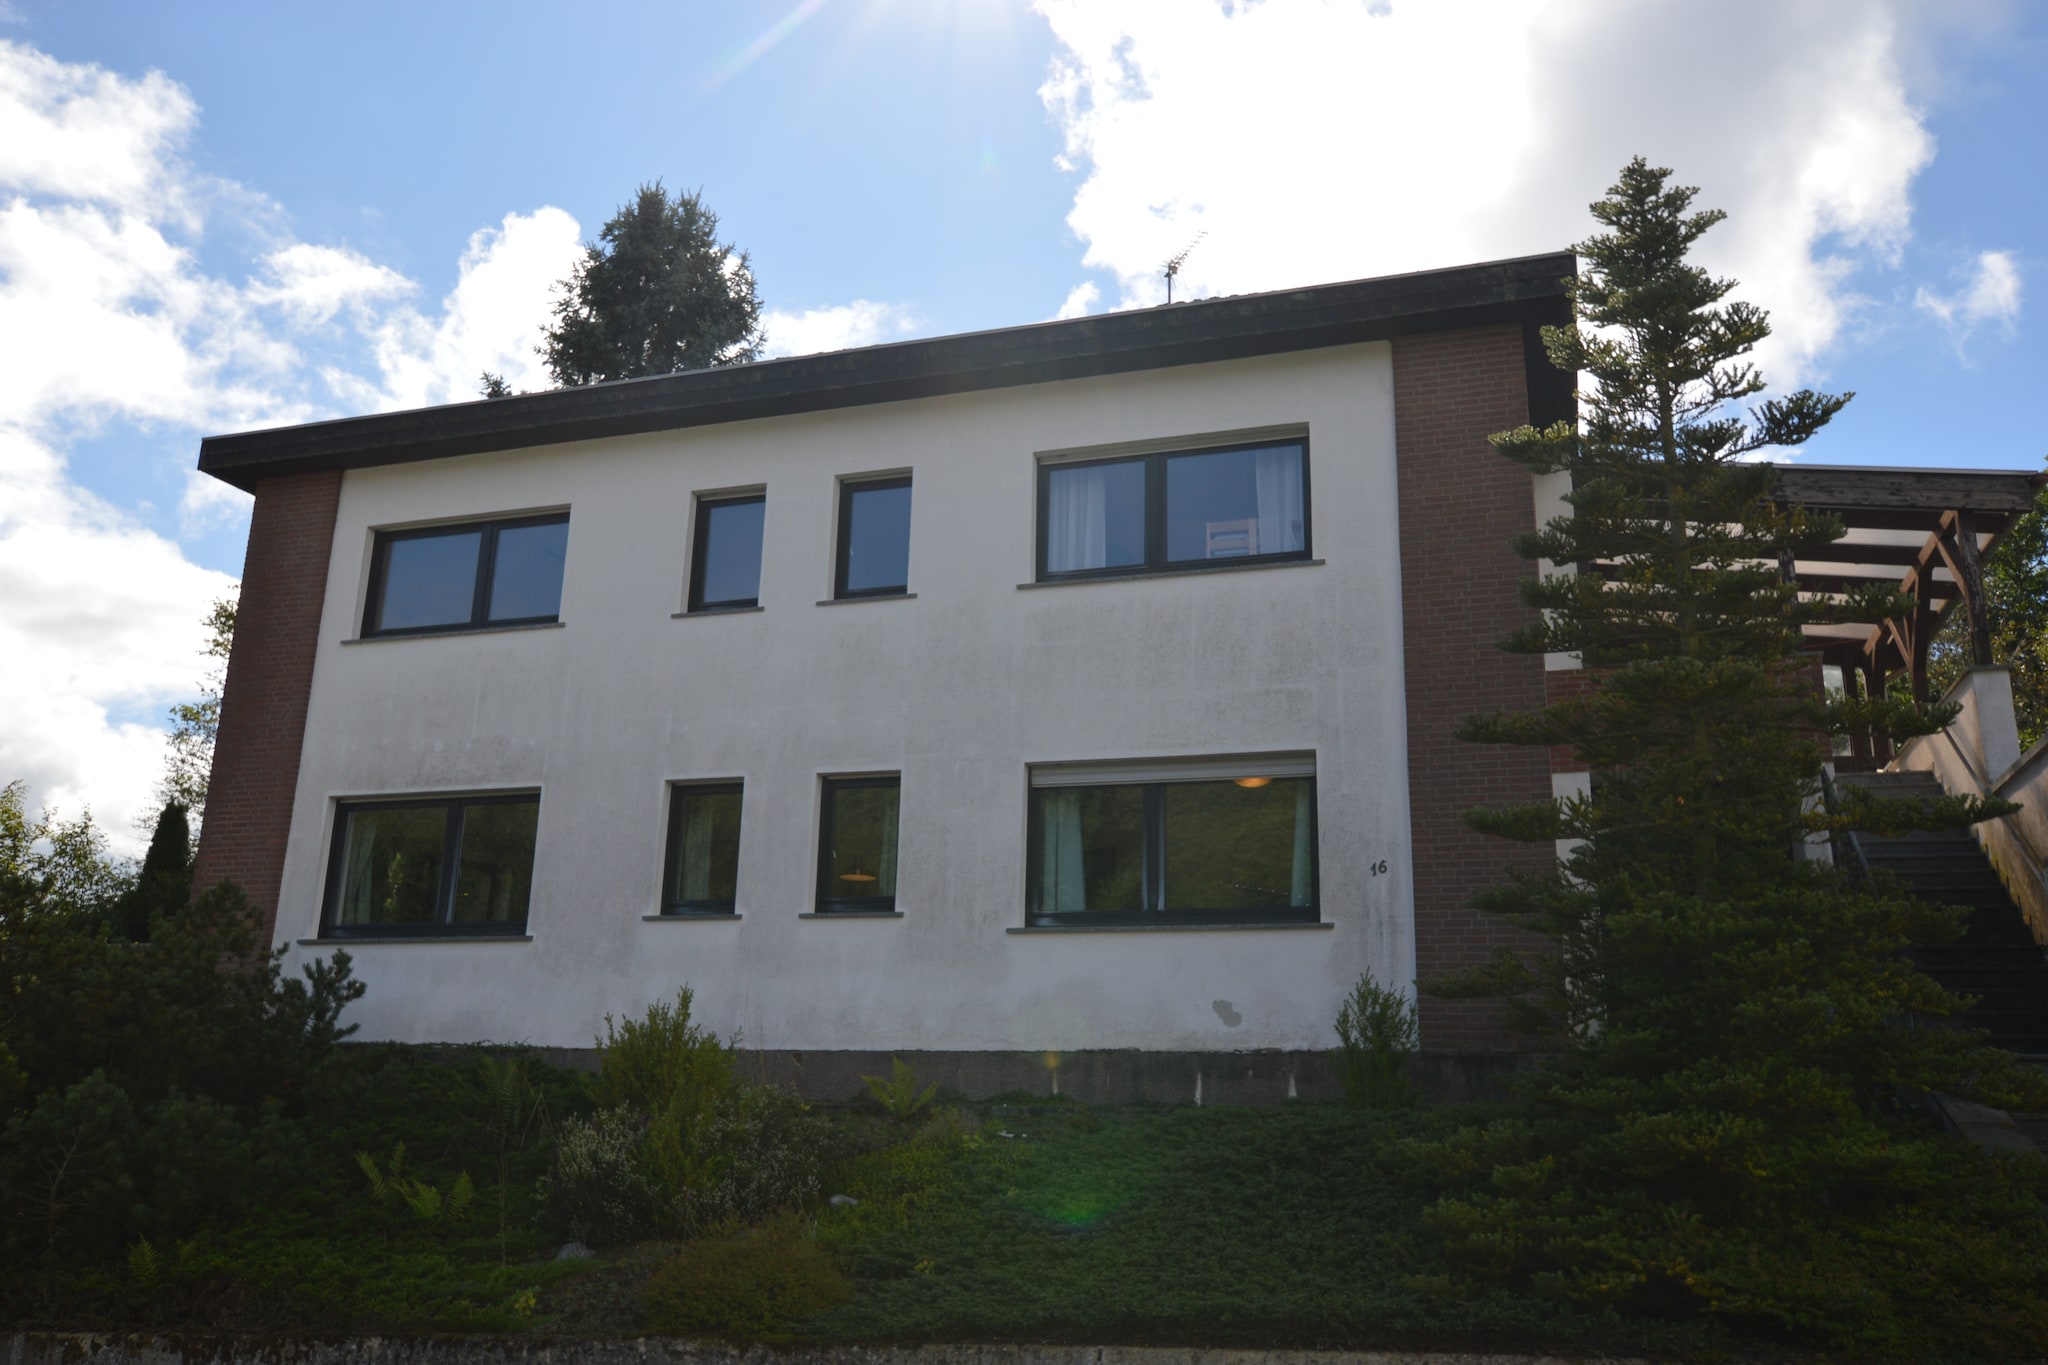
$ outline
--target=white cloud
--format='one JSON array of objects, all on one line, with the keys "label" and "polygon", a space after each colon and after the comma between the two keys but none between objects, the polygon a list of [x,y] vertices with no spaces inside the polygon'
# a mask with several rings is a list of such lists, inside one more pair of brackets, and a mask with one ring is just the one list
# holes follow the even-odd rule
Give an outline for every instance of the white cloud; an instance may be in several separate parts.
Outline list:
[{"label": "white cloud", "polygon": [[[232,580],[191,562],[178,541],[147,526],[144,493],[127,509],[80,487],[66,459],[73,442],[118,422],[188,461],[201,434],[475,398],[481,370],[502,373],[517,390],[550,386],[535,347],[579,246],[579,224],[557,207],[510,213],[469,238],[447,297],[428,304],[415,281],[345,244],[308,243],[283,232],[284,214],[256,191],[199,174],[183,158],[200,112],[188,92],[159,71],[137,78],[57,60],[21,42],[0,40],[0,684],[0,782],[27,780],[32,802],[93,811],[119,852],[140,853],[136,830],[162,767],[164,706],[191,695],[202,672],[203,614]],[[888,339],[911,325],[902,309],[866,302],[770,317],[786,344],[821,350]],[[186,468],[174,516],[179,538],[195,539],[241,523],[248,497]],[[202,266],[200,248],[222,222],[259,245],[228,273]],[[157,455],[126,453],[107,483],[145,485]]]},{"label": "white cloud", "polygon": [[2012,253],[2005,251],[1983,251],[1977,257],[1966,286],[1952,295],[1939,295],[1923,287],[1916,292],[1915,305],[1941,322],[1949,333],[1959,353],[1977,326],[1993,322],[2008,336],[2014,330],[2022,305],[2022,283],[2020,270]]},{"label": "white cloud", "polygon": [[380,386],[357,407],[404,408],[477,399],[481,372],[500,373],[516,391],[553,387],[536,348],[551,314],[556,284],[570,274],[581,244],[578,221],[558,208],[544,207],[531,214],[508,213],[498,227],[481,229],[472,235],[461,258],[458,283],[441,304],[439,316],[427,317],[412,309],[395,310],[373,330]]},{"label": "white cloud", "polygon": [[1638,151],[1703,189],[1700,202],[1732,215],[1702,246],[1705,264],[1742,280],[1742,295],[1772,309],[1777,332],[1762,360],[1777,383],[1796,382],[1865,303],[1850,280],[1860,266],[1893,264],[1911,229],[1911,184],[1934,150],[1900,71],[1906,27],[1923,13],[1916,4],[1862,0],[1732,0],[1716,6],[1646,6],[1627,0],[1469,0],[1458,5],[1320,0],[1193,6],[1161,0],[1036,0],[1058,43],[1055,64],[1041,95],[1065,137],[1065,160],[1084,174],[1068,222],[1086,244],[1085,264],[1116,276],[1126,306],[1163,300],[1160,264],[1202,230],[1208,234],[1185,263],[1175,296],[1260,290],[1558,250],[1590,232],[1586,207]]},{"label": "white cloud", "polygon": [[1055,315],[1054,320],[1064,320],[1086,316],[1100,300],[1101,294],[1099,286],[1094,281],[1085,281],[1071,290]]},{"label": "white cloud", "polygon": [[768,310],[761,319],[768,338],[766,352],[769,356],[805,355],[865,346],[902,338],[917,327],[915,315],[902,306],[857,299],[849,304],[816,308],[800,312]]}]

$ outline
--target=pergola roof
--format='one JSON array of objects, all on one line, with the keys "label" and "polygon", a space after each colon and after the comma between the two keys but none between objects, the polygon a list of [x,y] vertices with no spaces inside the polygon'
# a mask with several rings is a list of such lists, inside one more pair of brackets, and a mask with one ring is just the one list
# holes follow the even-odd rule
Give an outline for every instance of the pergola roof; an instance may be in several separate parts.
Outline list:
[{"label": "pergola roof", "polygon": [[[1857,662],[1880,682],[1884,674],[1904,669],[1913,673],[1916,691],[1924,694],[1927,644],[1957,602],[1975,603],[1980,563],[2018,516],[2032,509],[2047,474],[2011,470],[1962,470],[1800,465],[1781,467],[1774,495],[1778,502],[1828,512],[1849,528],[1845,538],[1792,564],[1800,588],[1831,597],[1870,583],[1891,584],[1917,601],[1911,617],[1805,627],[1812,648],[1861,652]],[[1973,610],[1973,634],[1988,642],[1988,624]]]}]

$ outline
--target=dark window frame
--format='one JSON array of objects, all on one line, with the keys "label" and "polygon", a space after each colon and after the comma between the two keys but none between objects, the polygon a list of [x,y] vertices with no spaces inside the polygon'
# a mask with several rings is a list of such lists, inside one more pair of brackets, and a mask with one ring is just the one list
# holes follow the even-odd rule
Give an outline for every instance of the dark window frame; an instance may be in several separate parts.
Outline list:
[{"label": "dark window frame", "polygon": [[721,780],[673,782],[669,784],[670,804],[667,822],[667,846],[663,865],[660,913],[664,916],[683,917],[729,917],[737,914],[736,895],[733,899],[671,900],[682,851],[682,822],[686,798],[698,795],[738,795],[742,802],[741,837],[744,841],[744,779]]},{"label": "dark window frame", "polygon": [[[362,638],[384,638],[472,631],[485,631],[560,621],[560,611],[542,616],[494,619],[488,615],[492,581],[495,575],[499,532],[543,525],[567,524],[571,518],[567,511],[524,516],[443,523],[428,526],[376,531],[361,630]],[[469,621],[391,628],[382,627],[381,621],[390,547],[400,541],[466,534],[479,531],[479,557]]]},{"label": "dark window frame", "polygon": [[[465,795],[336,801],[320,925],[320,938],[489,937],[524,936],[527,921],[457,923],[452,918],[454,893],[460,874],[460,841],[463,814],[472,806],[540,804],[540,789],[526,790]],[[389,923],[343,924],[338,922],[346,858],[348,819],[353,813],[445,807],[441,870],[436,892],[436,919],[423,923],[409,924]],[[535,858],[538,852],[538,819],[536,815]]]},{"label": "dark window frame", "polygon": [[858,789],[893,788],[897,793],[898,879],[900,883],[901,819],[901,773],[853,777],[826,777],[821,780],[821,798],[814,909],[818,914],[869,913],[895,912],[898,895],[853,897],[830,895],[834,811],[833,794],[837,791]]},{"label": "dark window frame", "polygon": [[693,524],[690,575],[686,605],[687,612],[708,612],[744,610],[759,607],[759,575],[761,566],[757,561],[756,594],[752,598],[708,601],[703,598],[709,525],[713,513],[717,508],[754,504],[764,506],[762,557],[765,558],[765,514],[766,490],[756,492],[700,496],[697,500]]},{"label": "dark window frame", "polygon": [[[1029,927],[1089,925],[1115,926],[1321,923],[1319,798],[1314,773],[1288,773],[1283,776],[1309,781],[1309,817],[1310,899],[1308,905],[1254,909],[1232,908],[1213,910],[1159,908],[1165,873],[1166,815],[1165,787],[1235,779],[1206,775],[1140,782],[1059,783],[1033,784],[1029,790],[1027,816],[1025,924]],[[1142,789],[1141,897],[1147,907],[1139,910],[1050,912],[1041,910],[1043,887],[1043,794],[1089,787]]]},{"label": "dark window frame", "polygon": [[[1239,566],[1307,560],[1313,558],[1313,512],[1310,443],[1307,435],[1243,440],[1217,445],[1067,460],[1047,460],[1039,462],[1037,480],[1036,582],[1050,582],[1172,573],[1198,573]],[[1291,446],[1300,449],[1303,546],[1298,550],[1216,559],[1167,559],[1167,465],[1173,459]],[[1048,569],[1050,528],[1049,506],[1052,475],[1054,471],[1120,464],[1140,464],[1145,470],[1144,509],[1145,557],[1138,564],[1055,571]]]},{"label": "dark window frame", "polygon": [[[852,508],[855,494],[862,492],[913,487],[913,475],[907,474],[871,477],[845,478],[840,480],[837,516],[837,537],[834,555],[834,600],[856,600],[867,598],[904,596],[908,594],[908,546],[906,541],[905,581],[902,585],[848,590],[847,577],[850,564]],[[913,488],[913,516],[915,494]]]}]

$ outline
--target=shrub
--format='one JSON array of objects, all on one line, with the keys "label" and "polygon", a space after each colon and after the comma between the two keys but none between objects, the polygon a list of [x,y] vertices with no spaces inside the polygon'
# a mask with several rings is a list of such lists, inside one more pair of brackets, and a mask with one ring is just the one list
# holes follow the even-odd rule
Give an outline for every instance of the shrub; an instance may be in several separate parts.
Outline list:
[{"label": "shrub", "polygon": [[758,1336],[782,1331],[791,1323],[837,1306],[851,1297],[851,1286],[824,1250],[806,1236],[801,1219],[787,1213],[762,1226],[732,1235],[697,1239],[654,1273],[641,1291],[648,1327],[662,1334],[706,1333],[731,1336]]},{"label": "shrub", "polygon": [[605,1107],[626,1106],[650,1118],[679,1108],[691,1114],[707,1114],[716,1102],[736,1089],[731,1046],[691,1022],[693,991],[682,987],[673,1006],[659,1001],[649,1006],[643,1019],[617,1022],[609,1014],[605,1018],[606,1037],[597,1043],[600,1067],[597,1085],[598,1102]]},{"label": "shrub", "polygon": [[1355,1106],[1378,1109],[1404,1107],[1413,1103],[1417,1094],[1408,1068],[1419,1039],[1415,1004],[1398,992],[1381,986],[1367,973],[1360,978],[1340,1009],[1335,1023],[1341,1044],[1335,1059],[1347,1100]]},{"label": "shrub", "polygon": [[822,1192],[821,1173],[831,1136],[830,1126],[791,1092],[771,1085],[749,1088],[719,1105],[704,1133],[704,1146],[721,1157],[717,1175],[699,1191],[692,1191],[686,1226],[710,1226],[725,1222],[746,1223],[814,1201]]},{"label": "shrub", "polygon": [[595,1246],[614,1245],[647,1236],[658,1229],[666,1202],[648,1169],[643,1150],[646,1120],[622,1107],[602,1110],[586,1119],[571,1117],[559,1126],[551,1173],[544,1179],[539,1198],[550,1224],[570,1237]]}]

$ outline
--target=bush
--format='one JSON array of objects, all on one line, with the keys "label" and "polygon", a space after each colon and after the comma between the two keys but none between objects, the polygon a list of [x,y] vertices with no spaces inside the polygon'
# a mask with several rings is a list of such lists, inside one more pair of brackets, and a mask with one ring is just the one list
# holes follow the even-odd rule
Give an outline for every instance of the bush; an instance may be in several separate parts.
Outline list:
[{"label": "bush", "polygon": [[692,1204],[686,1223],[697,1226],[753,1222],[775,1212],[798,1208],[819,1198],[824,1157],[831,1140],[831,1128],[793,1093],[771,1085],[748,1088],[716,1108],[704,1135],[704,1146],[720,1158],[717,1175],[700,1190],[691,1192]]},{"label": "bush", "polygon": [[590,1121],[564,1124],[544,1201],[555,1227],[592,1244],[617,1243],[655,1232],[681,1233],[752,1220],[817,1198],[829,1129],[792,1094],[774,1088],[742,1086],[733,1071],[731,1046],[691,1022],[692,992],[683,987],[673,1005],[657,1002],[642,1019],[619,1022],[607,1015],[595,1093],[604,1110]]},{"label": "bush", "polygon": [[594,1246],[616,1245],[652,1234],[661,1223],[665,1200],[648,1170],[644,1154],[645,1120],[624,1108],[612,1108],[584,1118],[568,1118],[558,1128],[552,1171],[544,1180],[540,1196],[549,1224],[569,1237]]},{"label": "bush", "polygon": [[791,1323],[837,1306],[851,1298],[851,1286],[824,1250],[806,1236],[801,1219],[788,1213],[762,1226],[728,1236],[697,1239],[653,1274],[641,1293],[648,1326],[658,1333],[681,1335],[699,1333],[751,1337],[783,1331]]},{"label": "bush", "polygon": [[1380,986],[1368,973],[1359,979],[1339,1011],[1335,1025],[1341,1042],[1335,1061],[1347,1100],[1355,1106],[1378,1109],[1404,1107],[1413,1103],[1417,1095],[1408,1067],[1419,1042],[1416,1006],[1399,992]]}]

